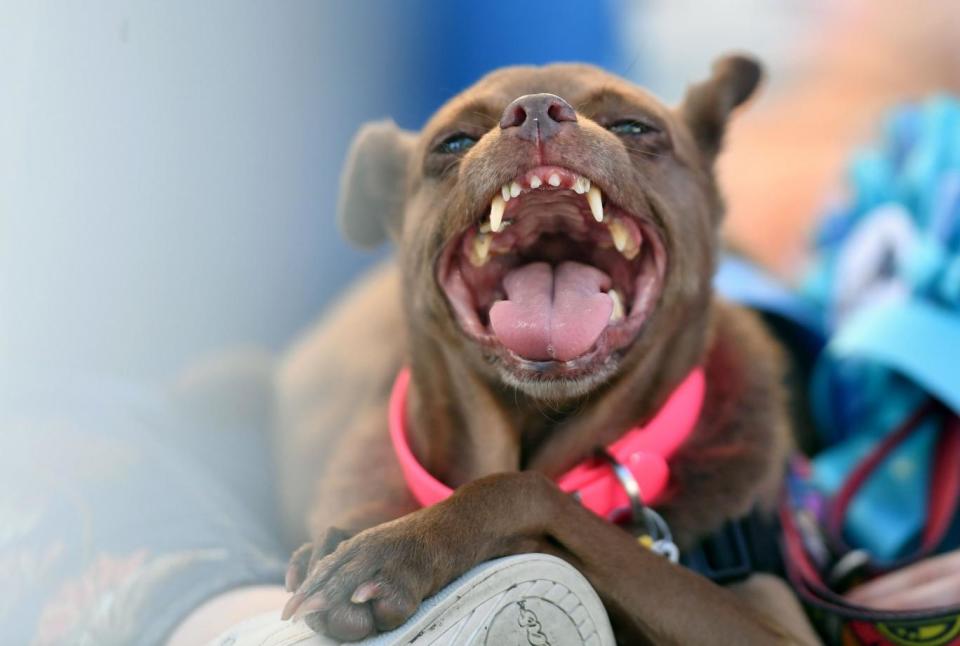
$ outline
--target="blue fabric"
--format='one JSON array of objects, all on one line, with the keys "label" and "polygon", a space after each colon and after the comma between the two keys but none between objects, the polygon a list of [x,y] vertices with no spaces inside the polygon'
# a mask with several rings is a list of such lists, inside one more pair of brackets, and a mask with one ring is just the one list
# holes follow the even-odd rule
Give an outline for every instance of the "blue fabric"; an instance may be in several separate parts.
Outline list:
[{"label": "blue fabric", "polygon": [[[837,491],[852,470],[874,446],[931,395],[960,412],[960,102],[942,95],[919,105],[903,106],[890,114],[879,142],[854,156],[848,170],[849,200],[833,207],[818,230],[815,241],[816,258],[798,294],[779,287],[753,270],[726,262],[717,279],[720,289],[740,302],[788,320],[826,341],[814,367],[810,388],[812,412],[825,449],[813,458],[811,484],[827,497]],[[881,464],[852,502],[844,529],[847,541],[883,561],[903,556],[915,544],[926,518],[927,488],[937,423],[929,423]]]}]

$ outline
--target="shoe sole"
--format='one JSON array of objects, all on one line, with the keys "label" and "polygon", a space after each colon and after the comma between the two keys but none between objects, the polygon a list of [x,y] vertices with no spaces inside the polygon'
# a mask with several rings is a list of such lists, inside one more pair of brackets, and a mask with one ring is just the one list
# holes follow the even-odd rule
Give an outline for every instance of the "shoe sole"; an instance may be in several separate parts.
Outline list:
[{"label": "shoe sole", "polygon": [[[426,600],[412,617],[400,628],[356,643],[365,646],[615,646],[615,642],[607,615],[598,596],[585,578],[571,566],[558,558],[543,554],[527,554],[498,559],[479,566],[448,585],[436,595]],[[274,612],[244,622],[213,641],[209,646],[338,646],[345,643],[315,634],[302,622],[282,622]]]}]

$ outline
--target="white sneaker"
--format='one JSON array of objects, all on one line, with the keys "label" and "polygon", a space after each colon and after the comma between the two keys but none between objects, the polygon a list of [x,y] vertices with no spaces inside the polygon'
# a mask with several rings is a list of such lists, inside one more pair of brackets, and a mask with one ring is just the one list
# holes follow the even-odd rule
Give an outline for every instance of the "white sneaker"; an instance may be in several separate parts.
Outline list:
[{"label": "white sneaker", "polygon": [[[493,560],[473,569],[424,602],[418,610],[406,623],[395,630],[357,643],[366,646],[389,646],[411,644],[419,646],[614,646],[615,642],[607,616],[598,596],[585,578],[569,564],[555,557],[543,554],[526,554]],[[301,621],[287,622],[279,620],[279,611],[250,619],[234,627],[213,641],[209,646],[338,646],[341,642],[317,635]]]}]

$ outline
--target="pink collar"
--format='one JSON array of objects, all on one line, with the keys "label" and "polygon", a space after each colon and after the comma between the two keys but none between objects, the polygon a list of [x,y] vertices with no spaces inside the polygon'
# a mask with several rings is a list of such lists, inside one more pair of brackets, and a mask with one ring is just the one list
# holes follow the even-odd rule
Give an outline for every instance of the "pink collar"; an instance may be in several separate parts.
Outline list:
[{"label": "pink collar", "polygon": [[[668,460],[693,431],[698,420],[704,399],[705,380],[702,368],[694,368],[674,391],[659,412],[645,425],[632,428],[605,449],[611,457],[629,470],[639,486],[643,503],[652,505],[663,499],[669,476]],[[394,449],[403,471],[408,488],[421,505],[429,506],[452,495],[452,489],[435,478],[417,461],[410,448],[406,432],[406,404],[411,372],[405,367],[398,375],[392,390],[389,408],[389,430]],[[591,458],[555,479],[562,491],[576,494],[583,505],[604,518],[612,519],[619,511],[630,508],[630,500],[610,463]]]}]

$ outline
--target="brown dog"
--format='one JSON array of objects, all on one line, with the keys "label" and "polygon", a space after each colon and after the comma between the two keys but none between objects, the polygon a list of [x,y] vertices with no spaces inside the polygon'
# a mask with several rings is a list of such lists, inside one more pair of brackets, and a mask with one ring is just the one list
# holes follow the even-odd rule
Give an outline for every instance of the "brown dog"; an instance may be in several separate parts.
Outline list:
[{"label": "brown dog", "polygon": [[[725,57],[715,65],[711,78],[690,88],[680,108],[669,109],[645,91],[591,66],[515,67],[493,72],[444,106],[417,135],[383,122],[365,127],[354,143],[345,174],[340,219],[350,240],[373,246],[391,237],[398,257],[359,285],[292,354],[281,371],[278,452],[287,523],[297,531],[309,509],[312,539],[292,556],[287,585],[295,593],[285,613],[300,609],[313,627],[346,640],[397,627],[430,595],[472,566],[498,556],[537,550],[557,555],[578,567],[599,593],[622,643],[767,643],[786,639],[785,631],[735,595],[641,547],[628,532],[585,509],[550,480],[655,413],[693,367],[704,367],[707,393],[696,429],[670,461],[670,493],[658,507],[682,549],[726,522],[774,500],[789,442],[777,351],[752,316],[715,299],[711,289],[723,208],[712,170],[730,112],[749,97],[762,77],[758,64],[744,57]],[[407,419],[412,450],[429,472],[458,491],[442,503],[421,510],[409,491],[388,438],[387,410],[390,387],[404,365],[412,372]]]}]

